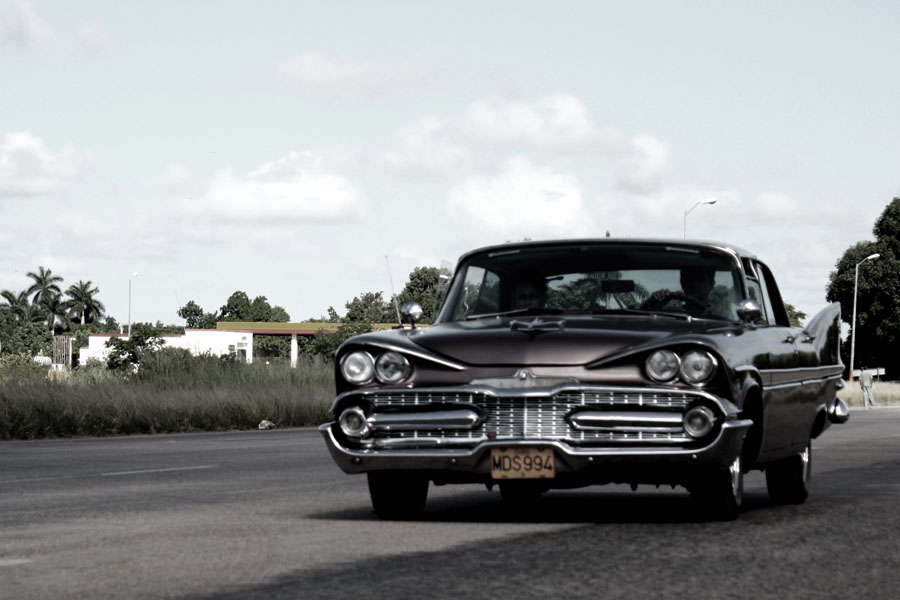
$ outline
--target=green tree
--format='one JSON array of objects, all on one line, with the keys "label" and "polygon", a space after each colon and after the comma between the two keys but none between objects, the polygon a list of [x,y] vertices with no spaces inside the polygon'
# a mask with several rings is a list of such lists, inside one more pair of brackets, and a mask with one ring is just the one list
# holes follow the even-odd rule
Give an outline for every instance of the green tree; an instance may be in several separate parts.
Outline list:
[{"label": "green tree", "polygon": [[239,290],[234,292],[227,300],[225,305],[220,308],[219,315],[219,320],[224,321],[248,321],[251,310],[251,302],[248,296],[245,292]]},{"label": "green tree", "polygon": [[139,365],[142,354],[148,351],[158,350],[165,342],[148,327],[132,327],[132,335],[128,338],[111,337],[105,344],[110,350],[107,356],[107,367],[112,370],[127,371],[133,370]]},{"label": "green tree", "polygon": [[186,320],[186,327],[193,329],[215,329],[217,318],[214,313],[207,313],[197,304],[191,300],[178,310],[177,315]]},{"label": "green tree", "polygon": [[803,321],[809,316],[804,312],[798,310],[791,304],[785,302],[785,307],[791,326],[796,327],[803,327]]},{"label": "green tree", "polygon": [[410,273],[407,284],[398,296],[398,300],[401,306],[407,302],[413,301],[419,303],[423,309],[422,323],[431,323],[435,319],[437,308],[436,304],[437,294],[437,287],[439,280],[439,269],[435,267],[417,267]]},{"label": "green tree", "polygon": [[393,304],[384,300],[381,292],[368,292],[355,297],[345,305],[347,312],[343,320],[344,322],[363,323],[383,323],[396,321],[396,313]]},{"label": "green tree", "polygon": [[47,321],[48,329],[52,332],[69,330],[71,323],[69,315],[69,304],[63,299],[61,294],[48,294],[43,296],[41,302],[41,306],[44,310],[47,317]]},{"label": "green tree", "polygon": [[347,339],[354,336],[371,331],[371,323],[361,322],[349,322],[341,324],[334,332],[319,331],[313,336],[302,341],[302,351],[307,354],[312,355],[320,355],[325,358],[330,359],[334,358],[337,348]]},{"label": "green tree", "polygon": [[105,312],[105,306],[96,297],[99,292],[99,288],[95,286],[90,280],[86,281],[80,280],[75,284],[71,285],[66,291],[68,298],[66,302],[70,310],[71,315],[76,322],[85,324],[95,322],[102,318]]},{"label": "green tree", "polygon": [[39,306],[32,304],[29,300],[29,292],[26,290],[16,293],[9,290],[3,290],[0,295],[6,302],[10,311],[15,317],[18,320],[29,322],[43,322],[45,317]]},{"label": "green tree", "polygon": [[53,275],[51,270],[40,266],[37,273],[28,271],[27,276],[33,279],[34,283],[28,288],[27,292],[29,295],[33,294],[32,303],[40,305],[46,297],[61,294],[61,289],[57,284],[62,282],[63,278],[59,276]]},{"label": "green tree", "polygon": [[23,321],[17,320],[7,310],[0,317],[0,340],[3,344],[0,348],[0,355],[24,355],[30,357],[40,354],[50,355],[52,340],[51,334],[43,323]]},{"label": "green tree", "polygon": [[[826,292],[827,301],[840,302],[842,306],[842,317],[848,324],[852,322],[856,265],[860,265],[859,272],[855,342],[856,366],[864,363],[870,366],[886,367],[888,379],[900,376],[900,358],[896,354],[895,349],[900,341],[900,198],[894,198],[876,221],[873,230],[875,241],[861,241],[848,248],[837,262],[835,271],[831,273]],[[874,252],[881,254],[878,259],[859,264]],[[844,348],[845,359],[850,356],[849,348]]]}]

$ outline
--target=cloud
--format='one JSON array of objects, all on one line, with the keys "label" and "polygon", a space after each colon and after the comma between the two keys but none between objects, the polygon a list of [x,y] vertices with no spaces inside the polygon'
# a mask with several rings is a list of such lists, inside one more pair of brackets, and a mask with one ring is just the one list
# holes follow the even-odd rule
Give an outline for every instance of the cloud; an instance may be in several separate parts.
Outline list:
[{"label": "cloud", "polygon": [[213,178],[201,203],[194,210],[208,211],[215,215],[229,220],[272,221],[309,221],[322,222],[352,220],[359,216],[363,203],[362,194],[343,176],[325,171],[311,154],[292,152],[277,161],[264,164],[245,176],[235,176],[230,169],[222,170]]},{"label": "cloud", "polygon": [[95,22],[76,24],[74,32],[69,36],[60,35],[44,20],[40,17],[30,2],[23,0],[0,0],[0,46],[8,46],[30,53],[49,56],[93,55],[105,49],[108,43],[107,35],[101,24]]},{"label": "cloud", "polygon": [[431,83],[437,77],[437,69],[421,60],[407,58],[390,61],[381,61],[313,52],[306,52],[280,62],[274,68],[275,78],[282,84],[292,89],[303,93],[330,96],[341,96],[353,94],[387,94],[410,88],[417,88]]},{"label": "cloud", "polygon": [[58,36],[52,29],[36,12],[31,4],[23,0],[3,0],[0,5],[0,40],[3,44],[31,51],[46,51],[56,46],[61,42]]},{"label": "cloud", "polygon": [[626,152],[616,167],[616,186],[625,192],[646,193],[661,189],[663,177],[668,165],[669,148],[667,143],[650,136],[640,135],[629,140],[630,151]]},{"label": "cloud", "polygon": [[51,193],[64,181],[78,175],[80,165],[86,157],[69,146],[57,152],[48,149],[41,139],[28,132],[15,132],[6,134],[0,146],[0,200],[5,198],[37,196]]},{"label": "cloud", "polygon": [[528,159],[519,157],[510,160],[501,174],[487,178],[472,178],[450,190],[446,207],[451,216],[470,225],[495,234],[514,236],[542,237],[564,235],[577,235],[590,229],[580,188],[574,175],[532,165]]},{"label": "cloud", "polygon": [[542,151],[597,155],[614,151],[623,144],[621,135],[612,129],[598,127],[593,121],[586,106],[575,97],[567,94],[556,94],[532,101],[514,101],[510,102],[482,101],[473,103],[453,126],[462,138],[473,144],[485,144],[505,148],[522,148]]},{"label": "cloud", "polygon": [[519,100],[511,101],[489,100],[474,102],[460,116],[443,119],[430,116],[398,135],[393,148],[380,154],[376,161],[383,168],[406,175],[447,175],[496,167],[511,156],[525,154],[593,160],[592,169],[610,171],[618,186],[625,191],[645,193],[659,188],[668,163],[668,144],[648,135],[630,137],[612,127],[599,124],[582,101],[572,95],[559,93],[528,101]]}]

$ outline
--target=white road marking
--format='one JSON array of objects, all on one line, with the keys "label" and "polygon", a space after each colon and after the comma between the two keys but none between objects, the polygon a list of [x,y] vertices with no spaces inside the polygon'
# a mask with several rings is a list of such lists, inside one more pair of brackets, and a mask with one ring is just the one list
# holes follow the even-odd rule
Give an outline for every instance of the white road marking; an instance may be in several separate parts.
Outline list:
[{"label": "white road marking", "polygon": [[216,465],[205,465],[203,466],[198,466],[174,468],[152,469],[116,472],[86,474],[82,475],[71,475],[55,477],[44,477],[28,478],[9,480],[1,480],[0,484],[5,485],[20,483],[29,483],[49,481],[55,481],[71,479],[82,479],[87,477],[108,476],[114,476],[136,474],[162,472],[191,470],[216,468]]},{"label": "white road marking", "polygon": [[118,476],[140,474],[152,473],[171,472],[182,471],[197,470],[215,468],[215,465],[206,465],[204,466],[197,466],[173,468],[151,469],[115,472],[101,473],[100,476]]},{"label": "white road marking", "polygon": [[0,558],[0,567],[14,566],[19,565],[30,563],[32,561],[29,559],[14,559],[16,558],[8,559],[4,559]]}]

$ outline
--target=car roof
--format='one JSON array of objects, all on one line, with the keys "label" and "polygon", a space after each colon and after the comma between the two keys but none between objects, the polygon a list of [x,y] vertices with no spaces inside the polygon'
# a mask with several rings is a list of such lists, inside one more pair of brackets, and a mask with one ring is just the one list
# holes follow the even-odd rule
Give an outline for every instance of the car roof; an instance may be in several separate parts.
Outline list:
[{"label": "car roof", "polygon": [[482,247],[465,253],[459,258],[460,262],[473,255],[485,253],[510,251],[515,249],[563,245],[595,245],[618,244],[651,245],[673,247],[684,247],[722,251],[732,255],[739,259],[748,258],[757,258],[754,254],[734,245],[713,241],[676,239],[632,238],[579,238],[577,239],[563,239],[515,242]]}]

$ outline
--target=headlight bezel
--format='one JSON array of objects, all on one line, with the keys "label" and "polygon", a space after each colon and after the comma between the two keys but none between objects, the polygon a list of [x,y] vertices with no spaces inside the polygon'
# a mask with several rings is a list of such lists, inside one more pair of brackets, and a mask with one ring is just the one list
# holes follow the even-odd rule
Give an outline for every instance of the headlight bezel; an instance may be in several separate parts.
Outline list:
[{"label": "headlight bezel", "polygon": [[[658,349],[651,353],[645,361],[645,370],[649,378],[654,381],[660,383],[670,383],[675,381],[679,374],[681,366],[681,360],[679,355],[675,352],[669,349]],[[665,371],[658,367],[658,362],[663,362],[667,363]],[[671,376],[665,375],[671,370]],[[653,365],[657,362],[657,366]]]},{"label": "headlight bezel", "polygon": [[[372,382],[375,377],[375,360],[370,353],[364,350],[355,350],[346,354],[341,358],[340,365],[340,372],[344,379],[349,383],[355,385],[365,385]],[[354,373],[348,370],[355,364],[359,366],[358,373]]]},{"label": "headlight bezel", "polygon": [[[679,375],[684,382],[692,386],[701,387],[706,385],[714,377],[717,370],[718,364],[714,356],[707,351],[698,349],[692,349],[681,355],[681,365],[679,369]],[[701,378],[695,378],[689,375],[690,371],[688,370],[696,358],[702,361],[708,366],[708,371]]]},{"label": "headlight bezel", "polygon": [[[707,387],[714,379],[719,370],[719,362],[714,354],[704,348],[688,347],[686,348],[658,348],[648,354],[644,362],[644,372],[647,378],[654,383],[667,384],[681,383],[697,388]],[[700,377],[691,374],[699,371],[691,365],[696,365],[698,360],[708,368],[700,370]]]},{"label": "headlight bezel", "polygon": [[[375,360],[375,375],[379,382],[389,385],[392,385],[400,383],[408,378],[412,369],[410,362],[405,355],[396,351],[390,350],[380,354]],[[400,367],[395,376],[391,376],[385,373],[386,365],[390,361],[394,361],[395,365],[399,363]]]}]

